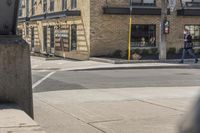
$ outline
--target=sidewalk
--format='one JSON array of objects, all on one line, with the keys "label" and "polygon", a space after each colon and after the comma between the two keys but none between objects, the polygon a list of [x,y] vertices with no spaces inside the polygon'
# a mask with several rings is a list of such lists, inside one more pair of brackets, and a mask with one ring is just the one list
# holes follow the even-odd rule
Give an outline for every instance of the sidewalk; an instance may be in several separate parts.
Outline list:
[{"label": "sidewalk", "polygon": [[36,122],[31,119],[27,114],[19,109],[14,105],[12,104],[8,104],[8,103],[6,104],[0,104],[0,133],[45,133]]},{"label": "sidewalk", "polygon": [[98,70],[117,69],[177,69],[177,68],[181,69],[185,69],[189,68],[198,69],[200,68],[200,63],[196,64],[195,64],[189,60],[188,62],[187,59],[185,64],[179,64],[176,62],[160,63],[162,62],[143,63],[127,63],[129,64],[124,63],[120,64],[108,63],[100,61],[93,61],[91,60],[87,61],[83,61],[65,60],[52,60],[46,61],[39,58],[41,57],[32,57],[32,70],[53,70],[57,71],[74,70]]},{"label": "sidewalk", "polygon": [[75,90],[59,91],[39,93],[34,93],[35,113],[35,118],[45,130],[49,133],[119,133],[177,133],[178,125],[180,121],[184,115],[189,109],[194,102],[199,93],[200,87],[149,87],[145,88],[121,88],[117,89],[113,88],[105,89]]}]

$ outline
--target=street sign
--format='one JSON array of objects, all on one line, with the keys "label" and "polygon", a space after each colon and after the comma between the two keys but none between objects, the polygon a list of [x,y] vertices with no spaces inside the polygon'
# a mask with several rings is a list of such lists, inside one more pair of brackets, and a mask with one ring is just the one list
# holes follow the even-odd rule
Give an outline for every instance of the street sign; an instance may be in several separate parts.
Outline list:
[{"label": "street sign", "polygon": [[168,8],[170,8],[170,11],[173,12],[176,6],[176,0],[168,0]]},{"label": "street sign", "polygon": [[16,26],[18,14],[18,0],[0,0],[0,35],[12,35],[16,34]]}]

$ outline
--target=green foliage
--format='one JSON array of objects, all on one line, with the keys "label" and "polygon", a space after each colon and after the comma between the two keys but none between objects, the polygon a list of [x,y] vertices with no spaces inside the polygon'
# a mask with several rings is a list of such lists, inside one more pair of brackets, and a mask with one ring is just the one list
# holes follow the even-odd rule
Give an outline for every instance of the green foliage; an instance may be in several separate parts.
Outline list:
[{"label": "green foliage", "polygon": [[132,51],[132,55],[133,54],[137,53],[135,54],[141,54],[142,52],[142,50],[140,49],[133,49]]},{"label": "green foliage", "polygon": [[168,49],[167,54],[172,54],[170,55],[176,54],[176,48],[172,47]]},{"label": "green foliage", "polygon": [[150,49],[143,49],[142,51],[142,55],[146,56],[150,54]]},{"label": "green foliage", "polygon": [[152,48],[151,51],[152,56],[153,55],[157,55],[159,53],[158,48]]},{"label": "green foliage", "polygon": [[182,54],[183,48],[180,48],[178,51],[179,54]]},{"label": "green foliage", "polygon": [[199,56],[200,54],[200,49],[197,49],[196,52]]},{"label": "green foliage", "polygon": [[115,50],[117,51],[113,52],[112,57],[117,58],[121,58],[122,56],[122,51],[120,50]]}]

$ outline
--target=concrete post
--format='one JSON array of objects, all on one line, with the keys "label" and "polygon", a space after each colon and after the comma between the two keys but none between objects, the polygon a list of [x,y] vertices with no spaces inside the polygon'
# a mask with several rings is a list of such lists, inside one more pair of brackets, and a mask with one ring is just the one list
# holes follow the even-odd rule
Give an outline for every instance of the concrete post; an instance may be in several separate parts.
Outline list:
[{"label": "concrete post", "polygon": [[7,36],[0,36],[0,103],[5,103],[9,102],[11,103],[15,103],[31,117],[33,118],[33,107],[32,92],[31,73],[30,58],[29,47],[27,43],[22,39],[21,38],[16,36],[9,35]]},{"label": "concrete post", "polygon": [[166,49],[166,34],[164,34],[164,25],[163,25],[165,20],[167,16],[167,1],[165,0],[161,0],[161,16],[160,31],[160,40],[159,53],[160,53],[159,57],[160,61],[165,61],[166,59],[166,54],[167,56]]}]

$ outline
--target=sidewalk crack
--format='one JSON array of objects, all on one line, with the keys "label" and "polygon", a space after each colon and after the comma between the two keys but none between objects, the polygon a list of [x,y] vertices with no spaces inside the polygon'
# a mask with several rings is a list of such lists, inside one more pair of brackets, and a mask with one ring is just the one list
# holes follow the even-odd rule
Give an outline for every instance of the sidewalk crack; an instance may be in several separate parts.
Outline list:
[{"label": "sidewalk crack", "polygon": [[145,103],[151,104],[152,105],[161,107],[166,108],[180,112],[182,112],[182,113],[186,112],[186,111],[178,109],[164,105],[159,104],[151,102],[145,100],[135,99],[138,101]]},{"label": "sidewalk crack", "polygon": [[111,119],[113,120],[108,120],[98,121],[90,122],[87,124],[92,124],[101,123],[114,122],[118,121],[122,121],[124,119]]}]

